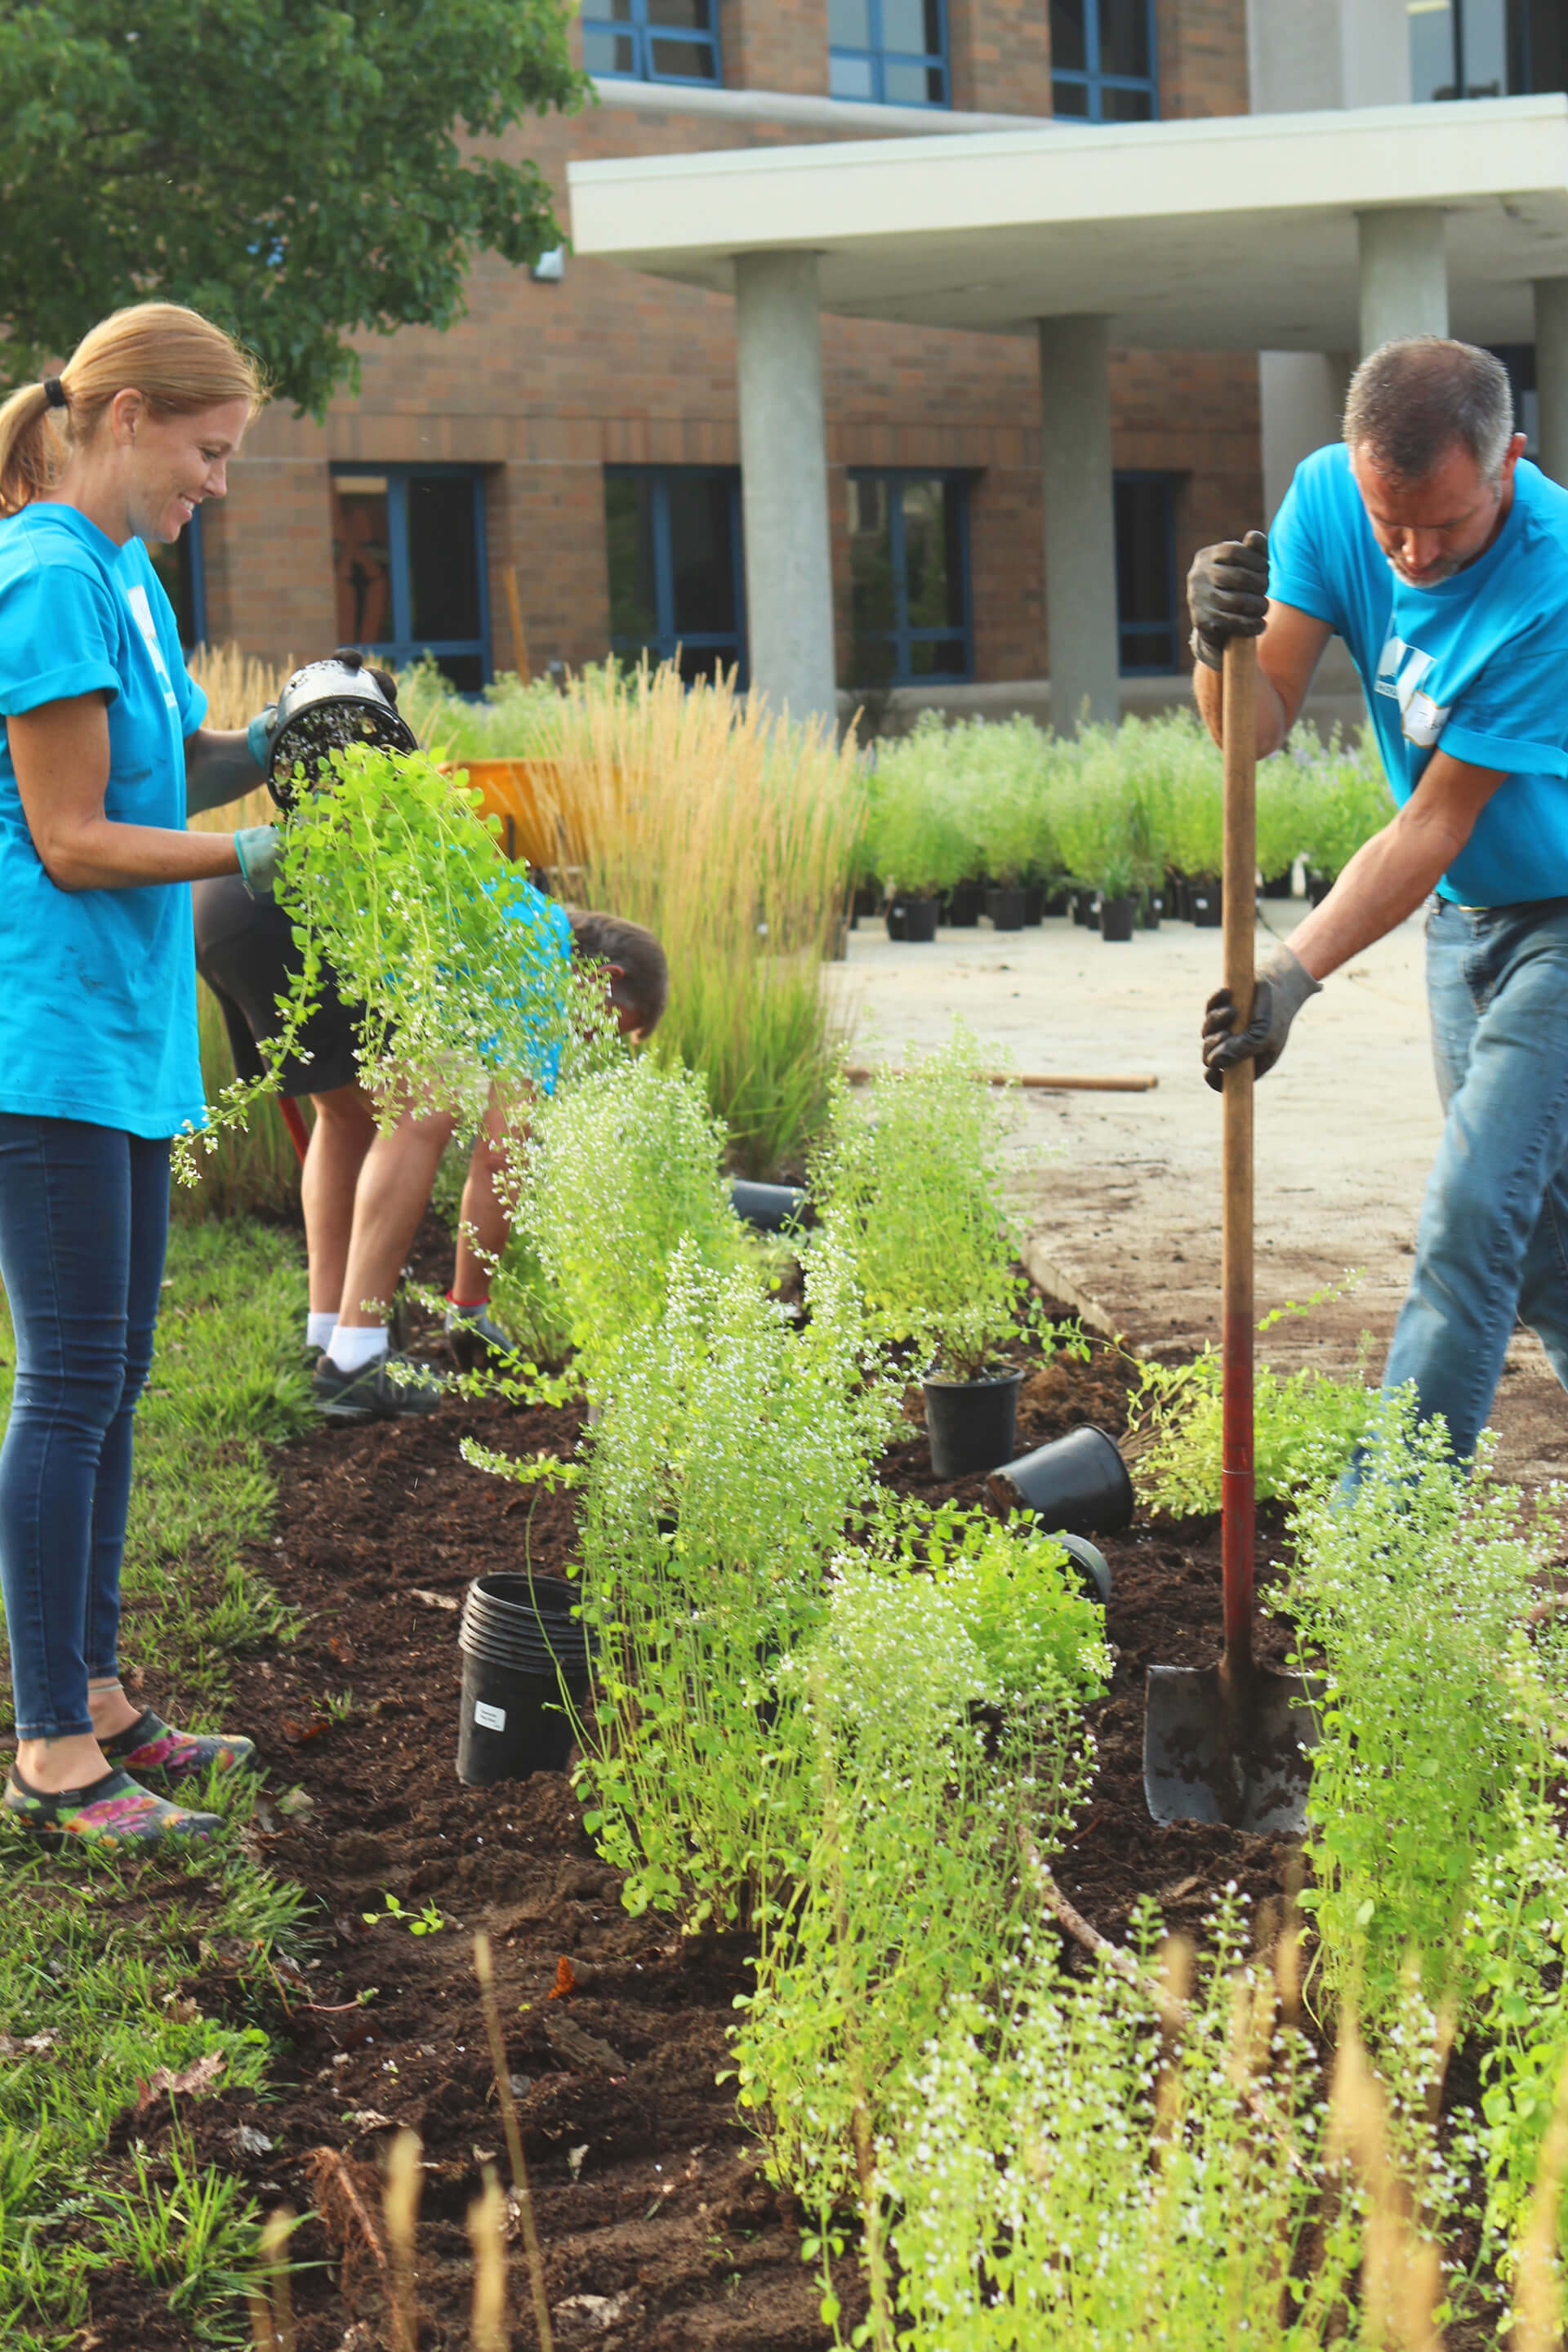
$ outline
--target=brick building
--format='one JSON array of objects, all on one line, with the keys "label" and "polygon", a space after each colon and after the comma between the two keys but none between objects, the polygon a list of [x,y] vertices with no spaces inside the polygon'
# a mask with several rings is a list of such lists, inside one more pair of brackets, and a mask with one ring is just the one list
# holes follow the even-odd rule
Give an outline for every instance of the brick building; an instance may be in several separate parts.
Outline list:
[{"label": "brick building", "polygon": [[[321,428],[279,409],[261,418],[233,469],[227,502],[204,514],[188,551],[184,597],[193,633],[301,658],[333,642],[363,642],[401,659],[431,646],[459,685],[472,689],[514,660],[509,573],[533,669],[679,641],[689,670],[747,656],[734,301],[571,251],[533,273],[486,257],[469,281],[468,318],[445,335],[407,329],[365,344],[360,394],[335,403]],[[584,0],[577,37],[600,102],[574,118],[529,125],[525,147],[549,173],[568,226],[567,164],[1484,92],[1493,16],[1506,89],[1561,83],[1560,60],[1530,25],[1553,12],[1521,0],[1464,0],[1407,16],[1404,0]],[[928,685],[958,704],[986,686],[1049,675],[1049,617],[1043,591],[1040,363],[1034,338],[832,315],[821,319],[837,669],[840,686]],[[1190,554],[1205,541],[1262,515],[1270,415],[1261,415],[1259,355],[1252,351],[1113,350],[1110,361],[1121,665],[1126,676],[1173,677],[1185,665],[1178,596]],[[1263,354],[1263,404],[1270,409],[1276,473],[1282,449],[1332,431],[1333,355]],[[1448,25],[1456,89],[1413,90]]]}]

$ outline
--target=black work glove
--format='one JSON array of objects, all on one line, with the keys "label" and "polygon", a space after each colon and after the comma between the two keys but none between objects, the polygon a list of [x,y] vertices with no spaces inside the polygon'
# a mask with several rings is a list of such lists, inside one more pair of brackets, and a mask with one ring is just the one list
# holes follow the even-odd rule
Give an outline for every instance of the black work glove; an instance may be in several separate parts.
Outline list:
[{"label": "black work glove", "polygon": [[1229,637],[1262,635],[1265,626],[1268,603],[1268,543],[1265,532],[1254,529],[1241,541],[1225,541],[1199,550],[1187,578],[1187,595],[1193,627],[1191,645],[1194,658],[1214,670],[1222,670],[1225,641]]},{"label": "black work glove", "polygon": [[1236,1009],[1229,990],[1221,989],[1206,1001],[1202,1034],[1202,1054],[1207,1085],[1221,1091],[1224,1071],[1247,1058],[1255,1059],[1258,1077],[1267,1073],[1281,1056],[1292,1020],[1302,1004],[1321,988],[1289,946],[1281,941],[1265,955],[1257,970],[1250,1021],[1244,1030],[1236,1030]]},{"label": "black work glove", "polygon": [[335,648],[331,657],[353,670],[364,668],[395,709],[397,702],[397,684],[392,673],[366,663],[359,649],[351,647]]}]

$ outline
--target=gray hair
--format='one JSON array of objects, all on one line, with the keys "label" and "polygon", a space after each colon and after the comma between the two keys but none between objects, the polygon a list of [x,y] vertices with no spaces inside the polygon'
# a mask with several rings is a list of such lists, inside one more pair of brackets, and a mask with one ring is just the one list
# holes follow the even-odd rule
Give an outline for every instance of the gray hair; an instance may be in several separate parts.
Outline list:
[{"label": "gray hair", "polygon": [[1511,389],[1506,368],[1490,352],[1458,341],[1433,335],[1385,342],[1361,363],[1351,381],[1343,412],[1343,440],[1352,449],[1366,446],[1377,469],[1407,485],[1425,479],[1456,444],[1469,451],[1485,480],[1497,481],[1514,427]]}]

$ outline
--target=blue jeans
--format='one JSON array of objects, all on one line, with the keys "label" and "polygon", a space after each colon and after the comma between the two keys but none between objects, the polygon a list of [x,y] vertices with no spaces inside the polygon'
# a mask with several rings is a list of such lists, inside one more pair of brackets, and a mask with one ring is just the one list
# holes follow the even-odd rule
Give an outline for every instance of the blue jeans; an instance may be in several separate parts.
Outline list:
[{"label": "blue jeans", "polygon": [[89,1732],[88,1681],[117,1675],[120,1578],[131,1482],[133,1411],[150,1367],[169,1222],[169,1144],[82,1122],[0,1113],[0,1271],[16,1334],[16,1370],[11,1412],[0,1454],[0,1564],[18,1738],[59,1738]]},{"label": "blue jeans", "polygon": [[1568,899],[1473,911],[1434,900],[1427,919],[1427,985],[1436,1075],[1447,1123],[1424,1202],[1411,1286],[1401,1310],[1384,1376],[1385,1391],[1415,1381],[1423,1416],[1444,1415],[1456,1454],[1468,1459],[1489,1412],[1516,1318],[1536,1331],[1560,1380],[1568,1387]]}]

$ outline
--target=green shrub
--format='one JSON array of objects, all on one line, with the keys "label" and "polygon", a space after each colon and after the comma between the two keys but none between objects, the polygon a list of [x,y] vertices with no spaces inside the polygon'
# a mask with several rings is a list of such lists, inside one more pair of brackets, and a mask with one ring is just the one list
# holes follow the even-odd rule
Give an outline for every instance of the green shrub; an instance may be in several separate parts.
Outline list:
[{"label": "green shrub", "polygon": [[1327,878],[1335,878],[1359,848],[1391,820],[1395,809],[1371,726],[1363,726],[1353,749],[1342,748],[1337,730],[1327,755],[1313,767],[1303,850],[1313,870]]},{"label": "green shrub", "polygon": [[888,889],[920,896],[936,895],[978,869],[979,847],[964,820],[950,735],[939,712],[923,712],[908,739],[878,747],[867,832],[875,870]]},{"label": "green shrub", "polygon": [[1103,729],[1085,729],[1079,735],[1077,758],[1058,767],[1054,779],[1052,817],[1064,870],[1075,882],[1115,898],[1131,895],[1141,877],[1141,844],[1139,809],[1118,733]]},{"label": "green shrub", "polygon": [[739,1265],[745,1244],[721,1167],[726,1141],[698,1076],[680,1068],[663,1068],[648,1054],[628,1054],[563,1086],[552,1099],[533,1105],[529,1136],[515,1156],[516,1223],[554,1291],[590,1396],[600,1400],[608,1392],[626,1344],[663,1313],[672,1258],[682,1244],[700,1265],[726,1270]]},{"label": "green shrub", "polygon": [[[1148,1510],[1180,1518],[1220,1510],[1223,1456],[1223,1359],[1212,1347],[1185,1366],[1142,1361],[1129,1413],[1129,1452],[1139,1497]],[[1363,1373],[1369,1339],[1363,1339],[1361,1366],[1354,1376],[1341,1378],[1309,1368],[1282,1375],[1260,1361],[1255,1368],[1253,1396],[1255,1481],[1259,1501],[1290,1496],[1310,1471],[1329,1464],[1342,1470],[1361,1438],[1376,1399]],[[1288,1307],[1265,1317],[1258,1328],[1265,1333],[1286,1313],[1308,1311]]]},{"label": "green shrub", "polygon": [[981,1377],[1001,1342],[1021,1330],[1027,1309],[1028,1286],[1015,1269],[1016,1219],[1005,1193],[1005,1150],[1009,1123],[1007,1107],[987,1083],[973,1039],[959,1028],[942,1050],[912,1059],[906,1069],[877,1072],[860,1102],[841,1084],[833,1097],[827,1135],[812,1160],[811,1189],[827,1228],[843,1244],[860,1281],[873,1330],[884,1340],[912,1343],[919,1356],[958,1380]]},{"label": "green shrub", "polygon": [[1307,1811],[1316,1885],[1302,1896],[1318,1929],[1317,1975],[1327,1996],[1352,2003],[1371,2032],[1387,2025],[1407,1968],[1420,1968],[1427,1999],[1473,2020],[1482,2003],[1461,1931],[1474,1899],[1478,1869],[1510,1845],[1517,1797],[1541,1778],[1542,1723],[1552,1715],[1525,1620],[1534,1584],[1556,1547],[1551,1531],[1525,1524],[1515,1492],[1489,1483],[1491,1440],[1484,1440],[1474,1469],[1454,1464],[1441,1418],[1419,1423],[1413,1391],[1375,1401],[1355,1490],[1347,1497],[1325,1464],[1291,1523],[1297,1550],[1287,1599],[1302,1655],[1327,1676]]}]

